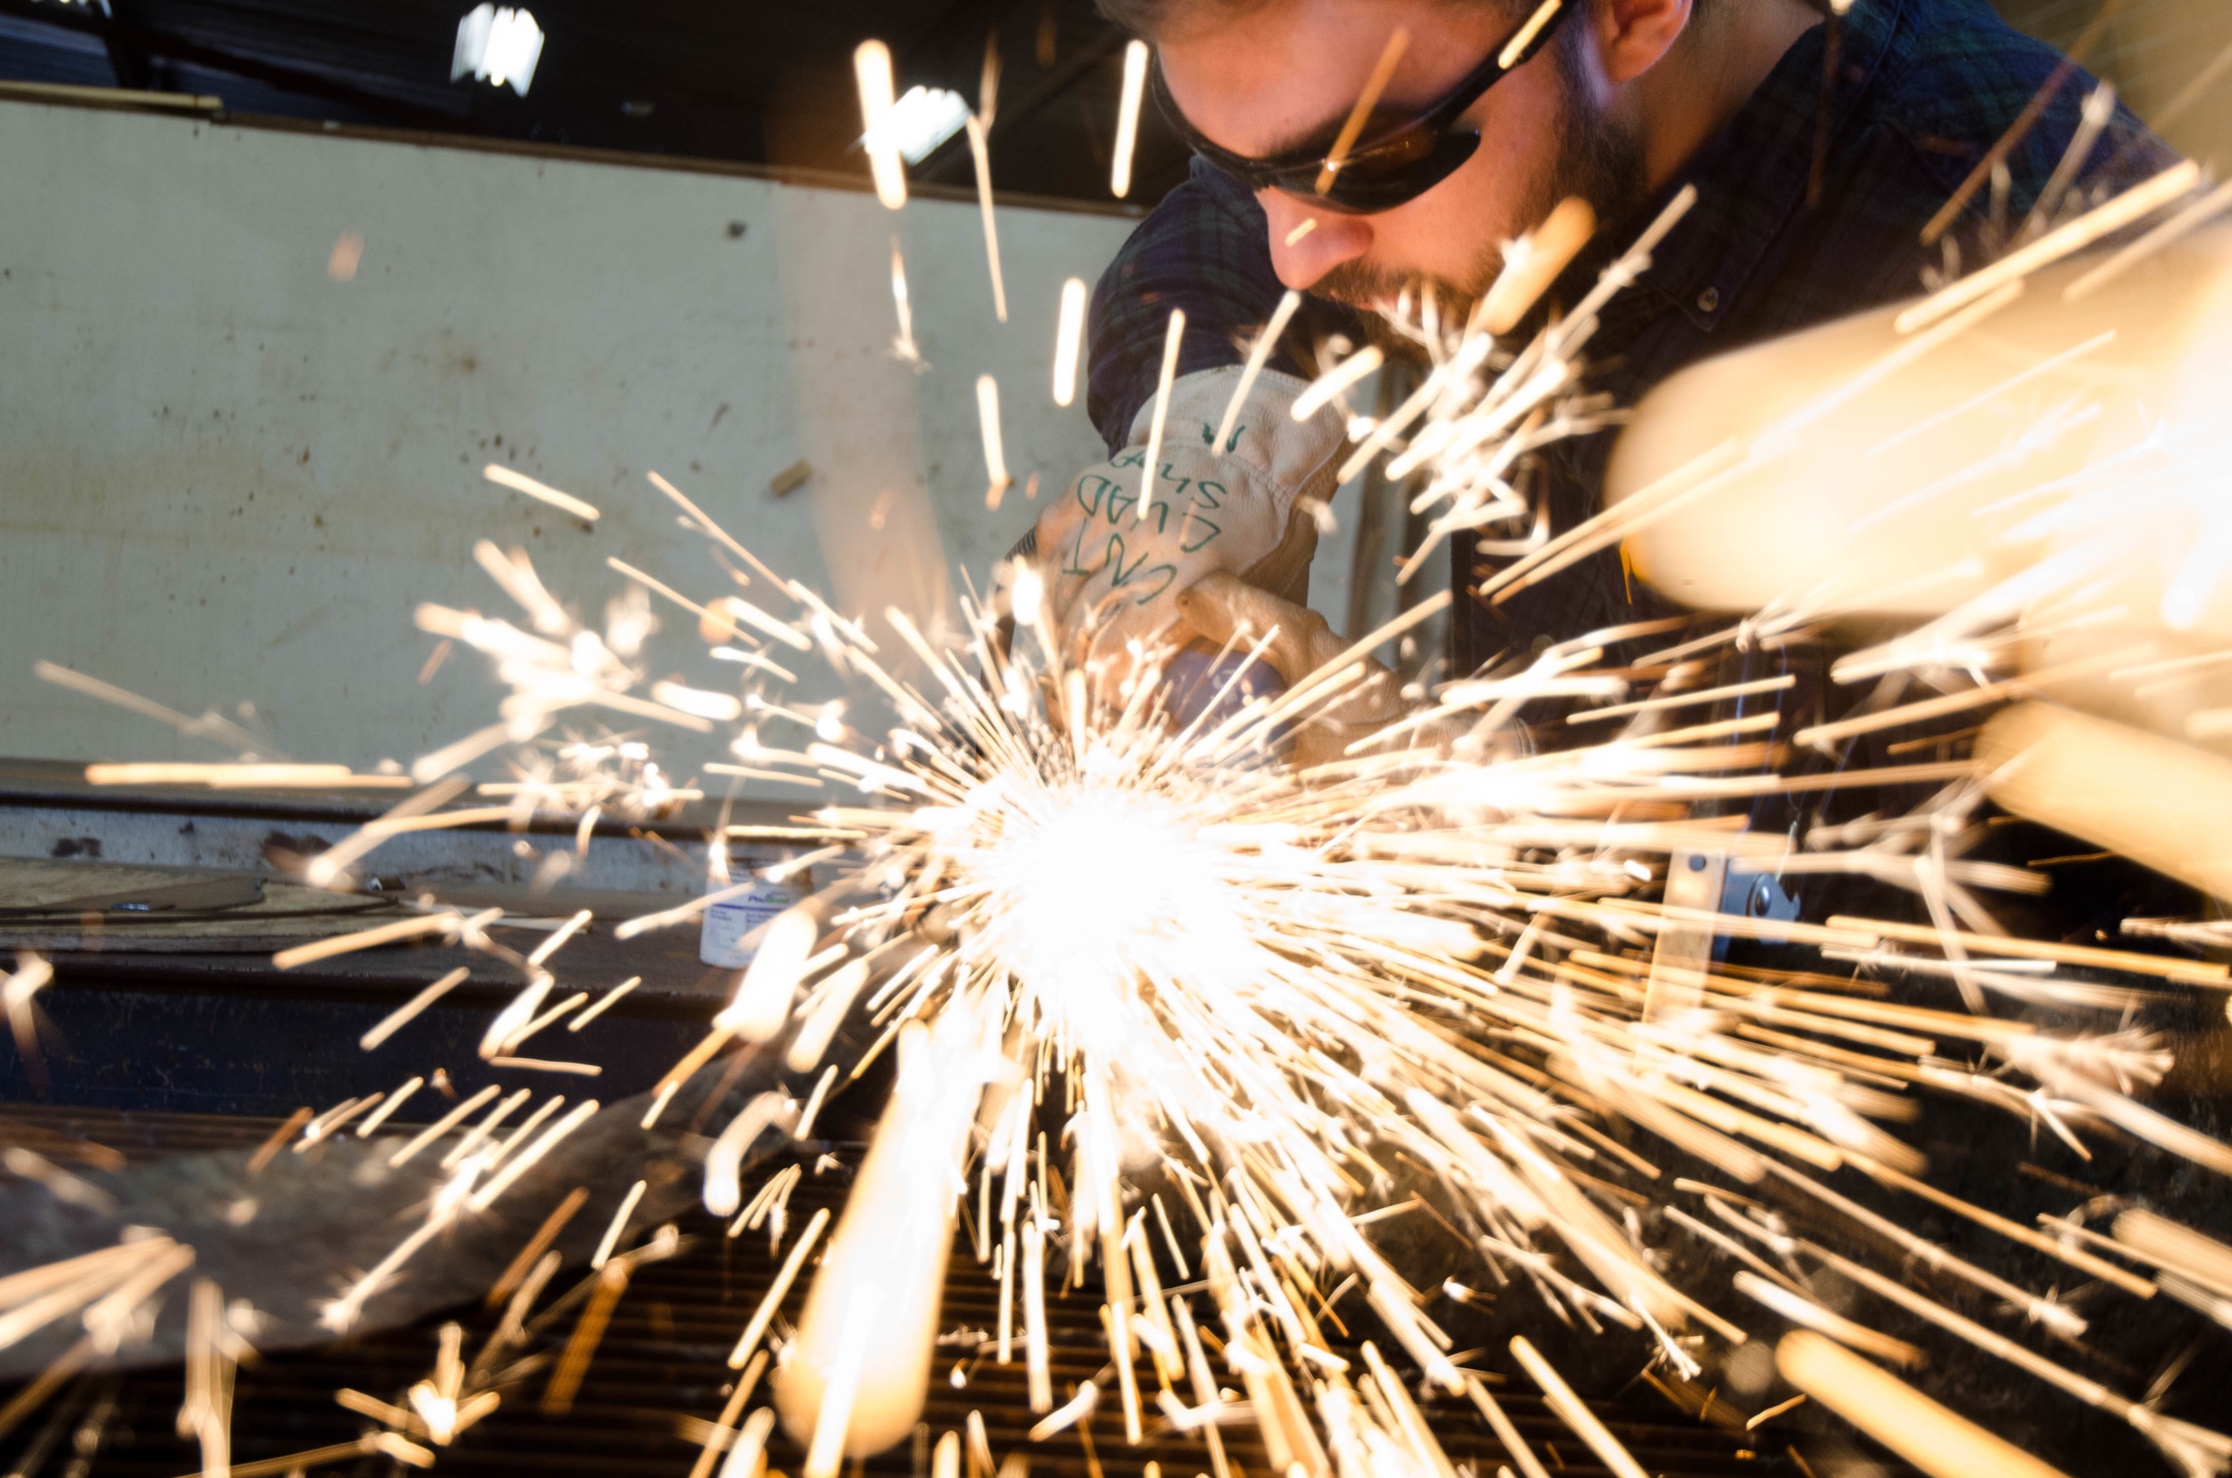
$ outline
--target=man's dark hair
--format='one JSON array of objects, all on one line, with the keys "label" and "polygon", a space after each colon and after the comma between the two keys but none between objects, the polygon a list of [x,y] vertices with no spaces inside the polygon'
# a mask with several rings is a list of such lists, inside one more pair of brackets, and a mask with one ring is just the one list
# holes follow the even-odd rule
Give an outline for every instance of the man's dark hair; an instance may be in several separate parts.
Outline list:
[{"label": "man's dark hair", "polygon": [[1097,7],[1103,15],[1133,35],[1150,38],[1172,12],[1184,9],[1194,9],[1208,4],[1223,12],[1235,12],[1263,2],[1263,0],[1097,0]]},{"label": "man's dark hair", "polygon": [[[1110,20],[1137,36],[1150,37],[1175,15],[1190,12],[1207,12],[1230,15],[1258,8],[1270,0],[1097,0],[1098,9]],[[1538,0],[1453,0],[1453,3],[1485,4],[1496,8],[1523,13],[1531,10]],[[1719,7],[1723,0],[1693,0],[1693,10],[1699,16]]]}]

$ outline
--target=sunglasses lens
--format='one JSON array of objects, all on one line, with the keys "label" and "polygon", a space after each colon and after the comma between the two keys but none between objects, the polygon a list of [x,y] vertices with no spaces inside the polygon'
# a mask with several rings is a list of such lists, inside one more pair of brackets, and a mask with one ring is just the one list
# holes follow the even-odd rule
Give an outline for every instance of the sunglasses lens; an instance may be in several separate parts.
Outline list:
[{"label": "sunglasses lens", "polygon": [[1422,130],[1392,139],[1345,161],[1322,193],[1316,189],[1316,176],[1279,182],[1277,187],[1306,198],[1321,200],[1332,208],[1359,213],[1374,213],[1406,204],[1441,183],[1471,158],[1480,144],[1479,134],[1470,130],[1445,133]]}]

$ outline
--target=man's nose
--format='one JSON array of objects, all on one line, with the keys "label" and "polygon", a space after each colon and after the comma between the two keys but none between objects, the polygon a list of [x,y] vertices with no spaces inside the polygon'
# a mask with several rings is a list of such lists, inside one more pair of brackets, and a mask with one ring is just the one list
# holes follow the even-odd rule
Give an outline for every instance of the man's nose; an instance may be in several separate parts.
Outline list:
[{"label": "man's nose", "polygon": [[1371,247],[1372,233],[1366,218],[1317,209],[1277,190],[1257,192],[1268,219],[1270,252],[1277,276],[1288,288],[1308,289],[1336,266],[1363,257]]}]

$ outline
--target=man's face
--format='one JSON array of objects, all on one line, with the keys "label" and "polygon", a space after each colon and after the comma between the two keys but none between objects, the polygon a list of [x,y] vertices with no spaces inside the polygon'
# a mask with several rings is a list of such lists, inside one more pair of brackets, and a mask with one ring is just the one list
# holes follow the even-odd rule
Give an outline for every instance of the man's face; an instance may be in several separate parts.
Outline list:
[{"label": "man's face", "polygon": [[[1409,203],[1371,215],[1342,214],[1277,191],[1258,192],[1269,220],[1269,248],[1284,283],[1370,309],[1422,279],[1461,303],[1482,294],[1501,265],[1503,243],[1533,227],[1565,196],[1579,194],[1612,220],[1636,203],[1643,189],[1640,147],[1600,107],[1585,54],[1591,42],[1586,1],[1550,47],[1492,87],[1463,117],[1481,136],[1480,148],[1455,173]],[[1257,159],[1327,136],[1346,119],[1396,28],[1407,28],[1410,40],[1376,110],[1383,117],[1420,113],[1511,37],[1529,12],[1520,6],[1449,0],[1273,0],[1234,12],[1203,7],[1157,39],[1159,60],[1172,98],[1198,132],[1225,149]]]}]

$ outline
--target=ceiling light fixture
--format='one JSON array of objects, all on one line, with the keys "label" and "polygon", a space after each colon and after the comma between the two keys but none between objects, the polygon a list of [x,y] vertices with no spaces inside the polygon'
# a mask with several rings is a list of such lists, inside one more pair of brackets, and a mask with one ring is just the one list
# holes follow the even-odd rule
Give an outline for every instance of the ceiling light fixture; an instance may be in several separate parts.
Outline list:
[{"label": "ceiling light fixture", "polygon": [[968,102],[956,91],[917,84],[898,97],[886,122],[890,142],[910,166],[919,164],[962,127],[972,111]]},{"label": "ceiling light fixture", "polygon": [[459,21],[453,61],[452,82],[469,74],[498,88],[509,84],[519,96],[527,95],[546,38],[529,9],[479,4]]}]

